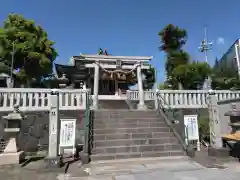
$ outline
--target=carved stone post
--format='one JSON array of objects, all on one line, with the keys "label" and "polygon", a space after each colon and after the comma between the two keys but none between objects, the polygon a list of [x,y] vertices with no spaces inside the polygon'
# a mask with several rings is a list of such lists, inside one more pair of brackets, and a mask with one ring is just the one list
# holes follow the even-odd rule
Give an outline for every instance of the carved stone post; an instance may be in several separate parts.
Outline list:
[{"label": "carved stone post", "polygon": [[210,90],[209,93],[208,101],[209,117],[210,136],[210,146],[208,149],[208,154],[211,156],[221,156],[221,157],[225,156],[229,156],[229,150],[225,148],[223,148],[221,131],[221,127],[219,115],[219,110],[217,102],[217,98],[214,92]]},{"label": "carved stone post", "polygon": [[49,142],[48,155],[46,159],[45,160],[47,163],[47,167],[51,167],[53,168],[60,167],[61,163],[61,158],[59,155],[59,138],[60,140],[59,134],[60,128],[59,109],[59,92],[56,90],[52,90],[50,98],[50,103],[49,122]]},{"label": "carved stone post", "polygon": [[80,82],[80,86],[81,92],[80,90],[81,93],[82,101],[84,108],[86,108],[86,104],[87,102],[86,103],[87,99],[86,98],[88,94],[87,95],[86,84],[82,81]]},{"label": "carved stone post", "polygon": [[154,96],[155,110],[159,108],[159,104],[158,104],[160,100],[159,98],[161,98],[159,96],[161,95],[158,93],[160,93],[158,89],[156,89],[154,95]]},{"label": "carved stone post", "polygon": [[208,108],[209,110],[209,118],[210,136],[210,141],[211,147],[217,148],[221,148],[222,147],[221,130],[220,132],[221,128],[220,124],[219,111],[217,102],[217,98],[215,94],[215,93],[210,91],[209,96]]}]

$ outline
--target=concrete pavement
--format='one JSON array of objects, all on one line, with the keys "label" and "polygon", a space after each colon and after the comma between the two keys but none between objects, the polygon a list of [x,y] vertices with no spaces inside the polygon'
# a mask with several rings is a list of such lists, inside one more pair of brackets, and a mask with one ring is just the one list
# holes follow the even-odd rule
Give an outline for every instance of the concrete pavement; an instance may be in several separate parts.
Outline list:
[{"label": "concrete pavement", "polygon": [[70,165],[68,170],[68,174],[64,174],[65,170],[64,168],[58,169],[54,171],[43,168],[44,161],[39,161],[33,162],[25,167],[0,167],[0,179],[13,180],[23,180],[27,179],[42,180],[112,180],[157,180],[161,179],[174,180],[238,180],[240,176],[240,162],[228,162],[224,164],[219,164],[221,169],[213,169],[207,168],[185,157],[175,157],[173,158],[156,158],[132,159],[113,161],[106,161],[94,162],[90,164],[79,167],[77,162]]},{"label": "concrete pavement", "polygon": [[134,161],[128,160],[120,162],[119,161],[99,162],[94,164],[88,165],[83,168],[79,168],[76,166],[72,166],[69,170],[67,175],[58,175],[58,180],[157,180],[161,179],[176,180],[230,180],[235,180],[239,179],[240,175],[240,167],[239,163],[225,164],[226,169],[210,169],[203,166],[185,157],[180,157],[173,159],[169,158],[161,159],[163,158],[145,159]]}]

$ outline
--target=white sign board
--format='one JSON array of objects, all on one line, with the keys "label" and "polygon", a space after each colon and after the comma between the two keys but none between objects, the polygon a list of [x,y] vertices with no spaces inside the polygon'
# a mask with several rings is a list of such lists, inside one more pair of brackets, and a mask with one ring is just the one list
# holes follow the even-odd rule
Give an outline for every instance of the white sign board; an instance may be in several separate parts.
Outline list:
[{"label": "white sign board", "polygon": [[199,140],[199,136],[198,121],[198,116],[196,115],[184,115],[184,124],[186,128],[186,132],[185,132],[187,136],[188,140]]},{"label": "white sign board", "polygon": [[75,149],[75,143],[76,127],[76,119],[60,119],[61,124],[60,129],[60,148],[72,147],[73,149],[73,153]]}]

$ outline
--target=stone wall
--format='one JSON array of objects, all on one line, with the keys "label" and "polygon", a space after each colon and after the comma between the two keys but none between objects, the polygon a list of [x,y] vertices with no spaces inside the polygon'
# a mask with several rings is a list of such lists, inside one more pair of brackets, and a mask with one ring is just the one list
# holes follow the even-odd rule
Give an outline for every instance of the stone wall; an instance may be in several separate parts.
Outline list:
[{"label": "stone wall", "polygon": [[[191,109],[185,108],[187,109],[166,109],[165,112],[169,120],[178,120],[179,122],[180,123],[175,125],[175,129],[182,138],[183,141],[185,136],[184,127],[184,115],[198,115],[198,120],[202,119],[200,118],[205,118],[209,116],[208,113],[208,109]],[[236,99],[221,101],[218,102],[220,125],[220,135],[223,136],[223,135],[231,133],[232,129],[229,125],[230,121],[230,117],[229,116],[225,116],[225,113],[231,110],[232,110],[231,105],[232,103],[236,103],[239,104],[240,102],[240,98],[236,98]],[[173,112],[174,110],[174,114]]]},{"label": "stone wall", "polygon": [[235,103],[239,104],[240,102],[240,98],[237,98],[235,99],[222,101],[218,102],[219,113],[220,121],[221,131],[221,135],[227,134],[231,133],[232,129],[229,125],[230,121],[230,117],[229,116],[225,116],[225,113],[231,110],[232,110],[231,104],[234,103]]},{"label": "stone wall", "polygon": [[[49,126],[49,113],[47,112],[26,112],[27,119],[22,121],[21,130],[17,138],[18,147],[26,152],[35,152],[41,150],[48,150]],[[80,131],[83,130],[84,124],[83,125],[83,120],[84,112],[79,110],[73,111],[75,110],[69,110],[67,111],[60,111],[60,118],[72,118],[77,119],[76,130],[76,144],[83,144],[83,139],[80,134]],[[7,140],[7,134],[4,132],[4,128],[6,124],[5,120],[1,119],[0,122],[0,137],[5,140]],[[0,117],[1,117],[8,114],[6,113],[0,113]]]},{"label": "stone wall", "polygon": [[208,109],[190,109],[184,108],[186,109],[166,109],[164,110],[165,114],[168,118],[171,121],[175,120],[179,121],[179,123],[174,125],[174,128],[178,134],[179,134],[182,139],[183,143],[185,140],[185,130],[184,119],[184,115],[198,115],[198,120],[200,120],[202,118],[208,117]]}]

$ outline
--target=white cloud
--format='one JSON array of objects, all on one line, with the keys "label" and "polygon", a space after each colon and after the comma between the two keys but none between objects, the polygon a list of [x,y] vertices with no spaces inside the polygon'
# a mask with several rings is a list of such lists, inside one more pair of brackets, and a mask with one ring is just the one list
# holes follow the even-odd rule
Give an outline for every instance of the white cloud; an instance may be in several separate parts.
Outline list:
[{"label": "white cloud", "polygon": [[224,44],[224,40],[225,41],[223,37],[218,37],[217,42],[218,45],[220,45]]}]

